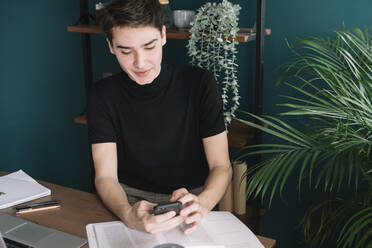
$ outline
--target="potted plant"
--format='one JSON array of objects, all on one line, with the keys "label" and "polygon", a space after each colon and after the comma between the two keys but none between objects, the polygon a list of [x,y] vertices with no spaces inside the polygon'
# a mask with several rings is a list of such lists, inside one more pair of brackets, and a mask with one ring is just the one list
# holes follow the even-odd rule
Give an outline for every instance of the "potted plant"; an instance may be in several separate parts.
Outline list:
[{"label": "potted plant", "polygon": [[[287,102],[279,105],[289,108],[287,112],[282,112],[281,116],[305,118],[309,125],[303,130],[295,128],[278,118],[269,116],[263,117],[245,113],[250,119],[240,121],[278,138],[281,142],[269,144],[259,144],[245,147],[242,157],[265,153],[266,158],[248,171],[247,195],[269,199],[270,204],[275,194],[281,195],[290,175],[295,175],[298,182],[298,189],[300,193],[305,181],[310,189],[324,190],[328,195],[326,199],[318,201],[307,210],[301,222],[304,238],[311,247],[320,247],[325,244],[329,247],[346,247],[363,248],[372,246],[372,37],[367,31],[363,32],[359,29],[347,30],[335,30],[335,37],[326,39],[315,37],[306,38],[296,43],[295,47],[290,47],[294,53],[294,59],[285,66],[284,84],[297,92],[296,96],[286,96]],[[351,189],[352,193],[342,194],[345,189]],[[256,124],[257,121],[266,124],[268,128]]]},{"label": "potted plant", "polygon": [[238,18],[241,7],[235,3],[235,5],[226,0],[224,0],[220,3],[206,3],[198,9],[194,20],[190,29],[190,38],[187,45],[188,53],[191,58],[191,64],[207,69],[214,73],[215,77],[222,87],[222,95],[224,107],[225,124],[229,123],[235,115],[234,114],[238,107],[240,98],[239,94],[237,77],[236,75],[238,66],[236,56],[237,51],[236,47],[238,43],[235,40],[238,30]]}]

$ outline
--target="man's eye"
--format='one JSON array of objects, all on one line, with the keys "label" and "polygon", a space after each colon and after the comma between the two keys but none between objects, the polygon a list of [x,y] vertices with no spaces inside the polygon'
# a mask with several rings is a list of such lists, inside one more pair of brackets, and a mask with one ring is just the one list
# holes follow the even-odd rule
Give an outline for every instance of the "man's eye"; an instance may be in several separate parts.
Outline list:
[{"label": "man's eye", "polygon": [[155,48],[155,45],[150,47],[145,47],[146,50],[151,50]]},{"label": "man's eye", "polygon": [[122,51],[120,52],[124,55],[128,55],[132,52],[128,51],[126,52],[127,51]]}]

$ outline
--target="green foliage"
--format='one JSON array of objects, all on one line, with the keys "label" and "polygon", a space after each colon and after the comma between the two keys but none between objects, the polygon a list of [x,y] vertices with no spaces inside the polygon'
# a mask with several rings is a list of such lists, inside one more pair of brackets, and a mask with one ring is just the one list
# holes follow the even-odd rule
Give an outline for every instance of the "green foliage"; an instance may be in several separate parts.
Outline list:
[{"label": "green foliage", "polygon": [[[282,142],[278,144],[261,144],[245,147],[243,157],[259,154],[271,154],[269,158],[249,170],[247,196],[259,196],[263,199],[268,196],[269,205],[277,192],[281,195],[290,175],[297,177],[299,194],[304,181],[308,182],[308,188],[322,190],[329,194],[328,198],[313,205],[308,209],[301,223],[305,239],[313,248],[333,242],[338,247],[372,247],[372,51],[372,37],[366,29],[363,33],[360,29],[346,30],[335,30],[335,38],[325,38],[311,37],[298,41],[294,47],[290,47],[294,55],[293,60],[285,66],[285,73],[280,79],[284,84],[297,92],[297,96],[285,96],[287,102],[279,105],[290,109],[280,114],[282,116],[306,117],[310,126],[304,130],[298,130],[278,118],[268,116],[260,117],[249,113],[245,113],[249,118],[257,121],[240,120],[248,125],[279,138]],[[351,189],[353,193],[347,199],[332,196],[346,188]],[[257,125],[258,122],[266,125]]]},{"label": "green foliage", "polygon": [[[234,5],[225,0],[220,3],[207,3],[198,9],[194,21],[190,30],[190,38],[187,45],[188,53],[191,58],[191,64],[207,69],[213,72],[217,80],[222,85],[222,95],[225,112],[225,123],[229,123],[234,116],[234,112],[238,109],[240,96],[239,96],[237,76],[236,77],[238,64],[237,65],[236,55],[237,51],[236,46],[238,44],[235,40],[238,30],[238,16],[241,9],[239,5]],[[232,95],[231,100],[231,106],[229,111],[227,111],[229,104],[229,95]],[[231,37],[231,40],[224,38]]]}]

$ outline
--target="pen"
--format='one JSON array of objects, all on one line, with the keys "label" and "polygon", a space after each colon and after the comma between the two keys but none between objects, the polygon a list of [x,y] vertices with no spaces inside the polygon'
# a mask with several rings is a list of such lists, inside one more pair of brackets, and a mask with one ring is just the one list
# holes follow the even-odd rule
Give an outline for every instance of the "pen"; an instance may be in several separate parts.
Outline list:
[{"label": "pen", "polygon": [[49,205],[51,206],[46,206],[34,208],[21,209],[21,210],[16,211],[16,214],[20,214],[34,212],[38,211],[51,209],[55,209],[60,207],[60,205]]},{"label": "pen", "polygon": [[28,204],[15,207],[15,208],[17,211],[24,210],[32,208],[37,208],[49,206],[55,205],[59,205],[61,201],[59,200],[54,200],[52,201],[48,201],[36,203]]}]

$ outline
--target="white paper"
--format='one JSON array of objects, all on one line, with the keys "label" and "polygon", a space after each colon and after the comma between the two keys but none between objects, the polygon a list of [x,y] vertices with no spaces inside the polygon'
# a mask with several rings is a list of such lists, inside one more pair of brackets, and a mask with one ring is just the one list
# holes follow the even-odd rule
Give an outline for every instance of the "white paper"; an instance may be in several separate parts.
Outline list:
[{"label": "white paper", "polygon": [[214,238],[215,242],[223,244],[227,248],[243,248],[247,247],[254,248],[264,248],[264,247],[252,231],[243,223],[239,219],[229,212],[219,211],[211,211],[207,216],[203,224],[204,228],[208,231],[209,235]]},{"label": "white paper", "polygon": [[217,211],[211,211],[202,221],[196,231],[189,235],[183,233],[185,226],[182,225],[167,232],[154,235],[132,229],[129,228],[119,221],[90,224],[86,226],[89,245],[92,248],[117,248],[121,247],[146,248],[151,248],[157,245],[167,243],[172,243],[181,245],[187,248],[244,248],[248,247],[253,248],[264,248],[255,235],[238,219],[229,212]]},{"label": "white paper", "polygon": [[93,231],[94,226],[92,224],[88,224],[86,227],[87,236],[89,245],[89,248],[98,248],[97,243],[97,238],[96,238],[94,230]]},{"label": "white paper", "polygon": [[31,177],[21,170],[1,177],[0,178],[0,209],[6,208],[25,202],[29,201],[46,196],[51,194],[51,190],[43,186],[38,183]]}]

